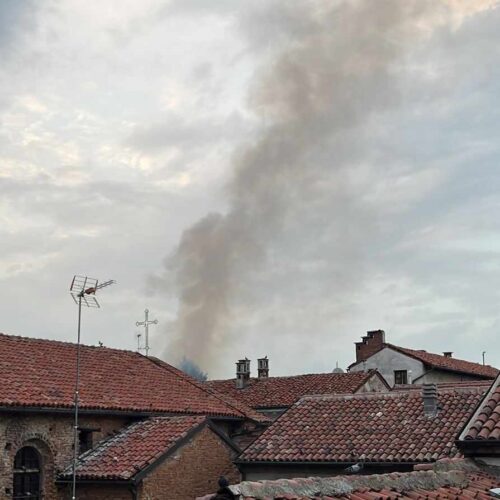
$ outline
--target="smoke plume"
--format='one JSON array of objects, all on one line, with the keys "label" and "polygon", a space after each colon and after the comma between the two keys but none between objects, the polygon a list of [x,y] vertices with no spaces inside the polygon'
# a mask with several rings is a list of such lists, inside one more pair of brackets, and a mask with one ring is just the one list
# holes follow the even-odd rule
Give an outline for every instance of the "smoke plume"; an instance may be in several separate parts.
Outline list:
[{"label": "smoke plume", "polygon": [[[400,102],[399,74],[404,71],[404,55],[418,37],[425,35],[425,21],[434,3],[423,0],[354,0],[342,2],[307,1],[301,2],[270,2],[266,10],[259,12],[260,19],[266,19],[282,46],[257,76],[248,100],[250,108],[262,120],[262,129],[258,139],[235,153],[233,175],[227,186],[229,208],[226,213],[209,213],[184,232],[176,250],[167,260],[168,271],[174,274],[179,303],[174,329],[175,335],[168,352],[187,356],[208,370],[216,358],[215,354],[231,336],[231,300],[241,282],[253,272],[265,266],[267,247],[280,233],[287,220],[305,196],[326,178],[334,180],[337,173],[349,171],[349,162],[363,146],[364,125]],[[343,234],[337,243],[344,255],[348,255],[353,242]],[[253,21],[246,19],[248,27]]]}]

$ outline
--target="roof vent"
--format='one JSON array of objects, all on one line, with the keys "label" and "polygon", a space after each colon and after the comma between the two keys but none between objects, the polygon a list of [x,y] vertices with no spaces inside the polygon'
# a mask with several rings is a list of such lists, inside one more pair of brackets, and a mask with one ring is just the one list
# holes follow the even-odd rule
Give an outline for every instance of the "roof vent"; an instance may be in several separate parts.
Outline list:
[{"label": "roof vent", "polygon": [[437,388],[436,384],[423,384],[422,389],[422,395],[424,411],[425,416],[432,418],[436,417],[438,412],[438,395]]},{"label": "roof vent", "polygon": [[453,352],[447,351],[442,353],[444,354],[443,355],[448,358],[452,358]]}]

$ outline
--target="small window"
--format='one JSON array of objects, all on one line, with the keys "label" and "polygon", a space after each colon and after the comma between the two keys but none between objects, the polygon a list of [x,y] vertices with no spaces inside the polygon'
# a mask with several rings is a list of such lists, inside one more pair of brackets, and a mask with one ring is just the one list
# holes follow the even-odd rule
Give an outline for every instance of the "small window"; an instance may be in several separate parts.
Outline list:
[{"label": "small window", "polygon": [[18,500],[25,499],[38,500],[41,498],[40,493],[40,466],[41,462],[39,453],[35,448],[27,446],[20,449],[17,453],[14,460],[13,489],[13,499]]},{"label": "small window", "polygon": [[399,385],[406,384],[408,383],[407,370],[395,370],[394,373],[394,379],[395,385]]},{"label": "small window", "polygon": [[93,430],[87,429],[80,429],[79,432],[79,452],[80,454],[92,449],[93,445]]},{"label": "small window", "polygon": [[407,384],[408,382],[407,370],[395,370],[394,373],[394,377],[395,385]]}]

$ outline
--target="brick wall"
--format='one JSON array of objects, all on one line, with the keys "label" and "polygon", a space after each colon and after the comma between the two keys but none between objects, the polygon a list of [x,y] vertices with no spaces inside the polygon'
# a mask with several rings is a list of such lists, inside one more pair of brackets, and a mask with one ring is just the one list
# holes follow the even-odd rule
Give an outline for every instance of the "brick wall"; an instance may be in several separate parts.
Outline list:
[{"label": "brick wall", "polygon": [[374,331],[369,331],[366,336],[362,337],[362,342],[355,342],[356,348],[356,362],[364,361],[365,360],[374,354],[379,351],[384,347],[385,339],[385,332],[382,330],[378,330]]},{"label": "brick wall", "polygon": [[[71,463],[73,455],[73,417],[68,414],[39,414],[17,413],[12,412],[0,414],[0,500],[6,500],[11,498],[13,482],[13,464],[15,455],[20,448],[27,445],[32,446],[38,450],[42,460],[42,483],[43,491],[47,500],[56,500],[66,498],[55,486],[55,478],[57,473]],[[94,433],[94,444],[126,425],[129,421],[121,417],[94,417],[82,415],[80,419],[80,426],[90,428],[101,428],[99,432]]]},{"label": "brick wall", "polygon": [[[77,487],[77,500],[132,500],[133,498],[132,493],[128,486],[114,485],[96,484],[98,485],[89,485]],[[68,489],[68,495],[63,498],[70,500],[71,496]]]},{"label": "brick wall", "polygon": [[212,431],[207,427],[194,436],[192,440],[184,445],[172,456],[168,458],[148,476],[144,479],[140,491],[139,500],[191,500],[196,497],[216,490],[219,477],[223,475],[233,484],[238,483],[241,479],[239,471],[232,462],[236,453]]}]

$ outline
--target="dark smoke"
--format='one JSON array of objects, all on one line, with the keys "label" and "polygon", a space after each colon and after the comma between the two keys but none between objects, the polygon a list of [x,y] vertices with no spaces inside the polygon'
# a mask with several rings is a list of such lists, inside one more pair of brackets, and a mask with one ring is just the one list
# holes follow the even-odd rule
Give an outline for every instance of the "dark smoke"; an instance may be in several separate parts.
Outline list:
[{"label": "dark smoke", "polygon": [[204,372],[192,361],[185,357],[184,356],[178,367],[178,368],[199,381],[203,382],[208,379],[208,373]]},{"label": "dark smoke", "polygon": [[[262,133],[256,142],[240,150],[234,157],[234,174],[227,187],[229,209],[226,214],[210,213],[185,231],[177,248],[167,261],[168,273],[174,273],[179,303],[174,329],[176,336],[167,350],[188,356],[207,369],[217,360],[216,354],[230,338],[232,317],[231,300],[241,282],[265,264],[268,245],[279,236],[287,220],[298,208],[303,198],[325,179],[334,179],[349,168],[349,162],[363,146],[363,126],[400,101],[398,72],[402,71],[405,52],[420,34],[420,23],[435,3],[424,0],[355,0],[343,2],[293,2],[293,8],[287,3],[270,2],[269,11],[259,13],[259,17],[278,23],[284,48],[259,75],[249,98],[250,107],[263,121]],[[356,268],[359,264],[351,235],[343,234],[338,237],[338,254],[344,258],[346,267]]]}]

